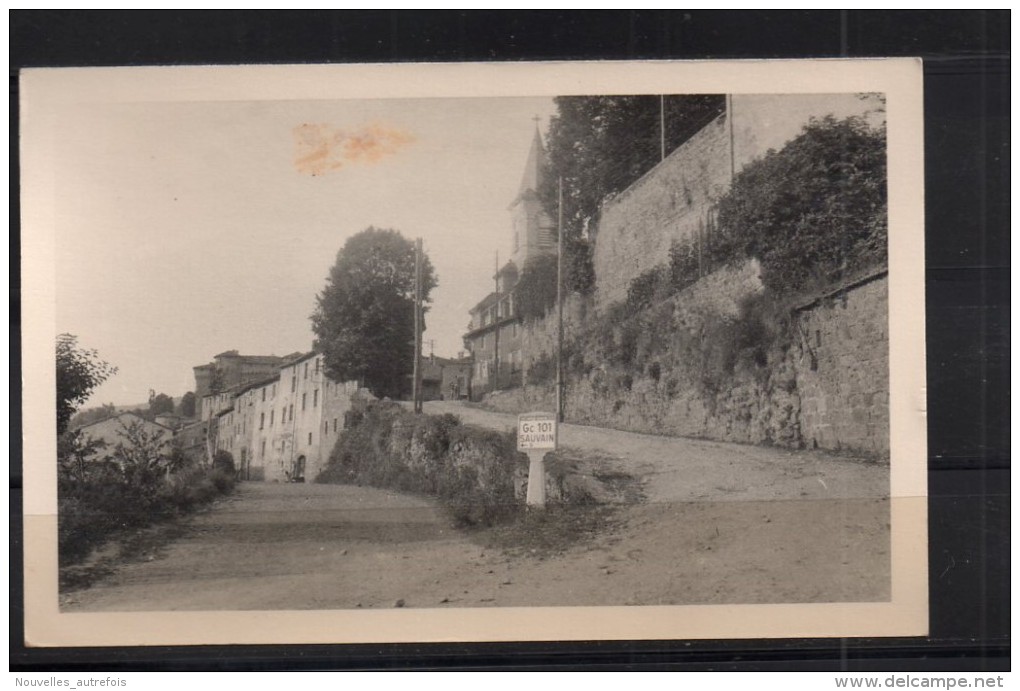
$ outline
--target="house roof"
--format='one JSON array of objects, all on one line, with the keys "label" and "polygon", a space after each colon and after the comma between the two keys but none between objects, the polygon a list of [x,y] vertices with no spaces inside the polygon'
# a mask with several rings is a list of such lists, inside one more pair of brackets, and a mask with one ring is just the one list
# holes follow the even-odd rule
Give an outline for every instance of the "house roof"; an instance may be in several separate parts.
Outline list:
[{"label": "house roof", "polygon": [[502,293],[491,292],[474,307],[470,311],[472,314],[488,307],[496,303],[498,299],[505,295]]},{"label": "house roof", "polygon": [[115,419],[119,419],[123,417],[129,416],[143,422],[160,427],[168,431],[173,432],[172,428],[155,421],[148,420],[132,412],[121,412],[103,418],[81,426],[77,429],[84,429]]}]

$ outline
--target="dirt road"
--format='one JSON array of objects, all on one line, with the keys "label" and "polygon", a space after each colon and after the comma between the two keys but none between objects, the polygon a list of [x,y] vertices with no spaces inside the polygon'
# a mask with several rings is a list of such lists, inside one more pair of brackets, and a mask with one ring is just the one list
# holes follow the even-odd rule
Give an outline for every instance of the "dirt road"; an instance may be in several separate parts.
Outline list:
[{"label": "dirt road", "polygon": [[455,530],[443,513],[425,500],[375,489],[337,485],[246,483],[211,511],[188,520],[184,535],[148,560],[123,565],[114,575],[88,589],[62,596],[63,611],[245,610],[590,605],[868,601],[888,599],[888,502],[878,499],[747,502],[657,503],[619,507],[615,527],[592,541],[555,556],[513,555],[486,546],[481,538]]},{"label": "dirt road", "polygon": [[[626,433],[565,425],[562,443],[598,454],[607,465],[639,475],[648,501],[617,506],[611,524],[594,538],[552,555],[493,548],[486,534],[457,531],[444,513],[428,500],[378,489],[338,485],[245,483],[211,510],[185,521],[183,535],[146,559],[125,565],[92,587],[62,596],[64,611],[241,610],[663,604],[878,601],[889,599],[889,515],[886,468],[827,456]],[[501,427],[512,426],[514,418],[449,404],[428,404],[427,412],[456,411],[467,423]]]},{"label": "dirt road", "polygon": [[[571,424],[561,424],[559,439],[563,446],[598,453],[608,467],[638,477],[648,502],[697,502],[787,500],[816,500],[887,497],[889,492],[888,465],[858,461],[820,453],[643,434]],[[432,414],[453,413],[469,424],[500,430],[516,428],[516,415],[494,412],[456,402],[433,401],[425,403],[424,412]]]}]

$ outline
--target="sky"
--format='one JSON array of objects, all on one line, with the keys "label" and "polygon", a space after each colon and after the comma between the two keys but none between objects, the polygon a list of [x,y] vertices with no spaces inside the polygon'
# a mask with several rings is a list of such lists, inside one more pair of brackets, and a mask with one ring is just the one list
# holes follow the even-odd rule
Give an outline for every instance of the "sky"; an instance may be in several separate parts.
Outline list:
[{"label": "sky", "polygon": [[489,292],[497,254],[509,257],[511,234],[509,207],[517,192],[538,116],[543,135],[555,108],[551,98],[422,99],[327,101],[258,101],[95,103],[56,116],[56,332],[76,334],[81,345],[117,367],[119,372],[96,390],[86,406],[144,404],[152,390],[177,397],[194,388],[193,368],[223,351],[281,355],[311,349],[310,315],[339,249],[350,236],[370,226],[395,228],[409,238],[420,237],[439,277],[425,331],[425,352],[454,357],[461,348],[470,308]]}]

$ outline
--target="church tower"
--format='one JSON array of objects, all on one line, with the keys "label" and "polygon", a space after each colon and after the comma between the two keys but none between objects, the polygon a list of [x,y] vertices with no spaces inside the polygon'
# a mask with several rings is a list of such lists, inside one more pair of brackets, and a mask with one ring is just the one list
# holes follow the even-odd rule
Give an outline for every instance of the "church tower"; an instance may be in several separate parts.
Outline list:
[{"label": "church tower", "polygon": [[512,223],[511,259],[519,271],[523,268],[527,260],[533,256],[555,252],[554,228],[551,220],[543,210],[537,191],[543,180],[546,154],[536,122],[536,127],[518,193],[509,207]]}]

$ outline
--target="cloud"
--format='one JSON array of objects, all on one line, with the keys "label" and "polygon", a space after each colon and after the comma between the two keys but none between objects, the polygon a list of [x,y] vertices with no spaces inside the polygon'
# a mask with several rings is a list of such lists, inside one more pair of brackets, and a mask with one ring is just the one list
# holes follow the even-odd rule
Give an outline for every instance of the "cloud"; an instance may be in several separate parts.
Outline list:
[{"label": "cloud", "polygon": [[295,166],[300,173],[316,176],[329,173],[350,165],[375,163],[381,159],[395,154],[415,141],[415,137],[408,132],[375,124],[367,125],[355,130],[344,130],[328,124],[306,123],[293,128],[296,147]]}]

